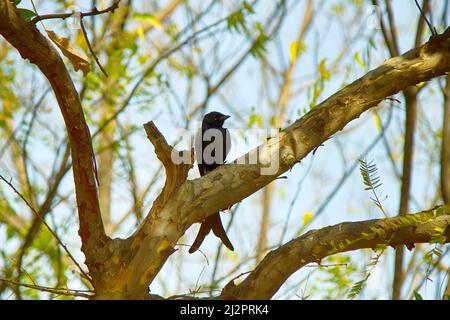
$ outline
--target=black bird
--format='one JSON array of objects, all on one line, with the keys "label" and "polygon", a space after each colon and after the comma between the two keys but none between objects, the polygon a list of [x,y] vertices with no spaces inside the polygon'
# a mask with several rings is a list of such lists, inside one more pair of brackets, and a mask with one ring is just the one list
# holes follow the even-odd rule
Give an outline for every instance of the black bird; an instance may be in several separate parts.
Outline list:
[{"label": "black bird", "polygon": [[[214,111],[205,115],[202,122],[201,135],[197,135],[195,143],[195,150],[199,171],[201,176],[205,175],[224,163],[226,157],[231,147],[231,141],[229,131],[223,127],[224,121],[230,117],[219,112]],[[224,245],[231,250],[234,250],[233,246],[227,236],[220,218],[219,212],[209,216],[202,222],[197,236],[188,253],[192,253],[198,250],[206,236],[212,230],[215,235],[220,238]]]}]

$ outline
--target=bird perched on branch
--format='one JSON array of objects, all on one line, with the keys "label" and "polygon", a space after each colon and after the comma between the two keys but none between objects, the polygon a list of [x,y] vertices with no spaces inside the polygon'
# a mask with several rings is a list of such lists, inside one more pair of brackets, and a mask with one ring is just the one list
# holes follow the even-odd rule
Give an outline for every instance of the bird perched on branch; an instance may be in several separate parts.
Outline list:
[{"label": "bird perched on branch", "polygon": [[[224,121],[230,117],[219,112],[213,111],[204,116],[201,129],[196,137],[195,146],[195,150],[199,171],[201,176],[205,175],[223,164],[228,153],[231,147],[231,141],[229,131],[223,127]],[[219,238],[227,248],[233,251],[233,246],[227,236],[220,218],[219,212],[209,216],[202,222],[196,238],[189,251],[190,254],[198,250],[206,236],[212,230],[214,234]]]}]

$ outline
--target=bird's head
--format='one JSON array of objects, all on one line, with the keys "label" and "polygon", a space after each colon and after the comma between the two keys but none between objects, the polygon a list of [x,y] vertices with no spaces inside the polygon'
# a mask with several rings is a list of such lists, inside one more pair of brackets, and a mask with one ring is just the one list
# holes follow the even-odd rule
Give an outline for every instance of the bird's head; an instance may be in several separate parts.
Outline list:
[{"label": "bird's head", "polygon": [[203,119],[202,126],[205,127],[210,127],[214,128],[216,127],[218,128],[223,126],[225,120],[229,118],[230,116],[222,114],[222,113],[215,111],[214,111],[205,115]]}]

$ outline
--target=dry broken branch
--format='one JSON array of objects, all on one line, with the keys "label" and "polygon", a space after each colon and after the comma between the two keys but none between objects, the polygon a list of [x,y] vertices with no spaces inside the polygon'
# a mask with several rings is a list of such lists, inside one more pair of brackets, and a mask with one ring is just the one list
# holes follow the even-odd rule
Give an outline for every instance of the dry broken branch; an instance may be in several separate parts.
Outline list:
[{"label": "dry broken branch", "polygon": [[181,184],[185,182],[187,178],[188,172],[191,169],[194,162],[194,152],[191,148],[191,153],[186,163],[176,164],[173,159],[178,158],[182,159],[182,154],[187,151],[179,152],[169,145],[164,137],[152,121],[145,124],[144,125],[148,138],[155,148],[155,152],[158,158],[164,166],[166,173],[166,178],[165,185],[161,194],[162,196],[162,202],[165,202]]}]

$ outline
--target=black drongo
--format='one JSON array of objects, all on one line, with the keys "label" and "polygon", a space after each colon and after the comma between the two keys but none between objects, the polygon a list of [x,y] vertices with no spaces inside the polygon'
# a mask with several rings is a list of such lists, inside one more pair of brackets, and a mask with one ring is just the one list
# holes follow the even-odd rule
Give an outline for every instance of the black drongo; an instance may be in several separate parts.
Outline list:
[{"label": "black drongo", "polygon": [[[199,133],[196,137],[195,146],[196,157],[200,174],[202,176],[213,170],[224,163],[226,157],[231,147],[231,141],[229,131],[223,127],[224,121],[230,117],[219,112],[214,111],[209,113],[204,116],[201,129]],[[227,236],[222,224],[219,212],[209,216],[202,222],[197,236],[188,253],[196,252],[206,236],[212,230],[215,235],[220,238],[224,245],[231,250],[234,250],[233,246]]]}]

